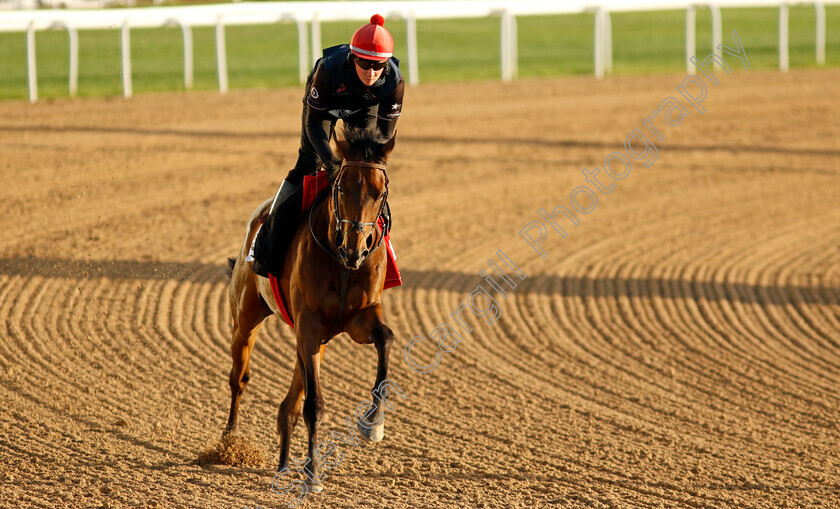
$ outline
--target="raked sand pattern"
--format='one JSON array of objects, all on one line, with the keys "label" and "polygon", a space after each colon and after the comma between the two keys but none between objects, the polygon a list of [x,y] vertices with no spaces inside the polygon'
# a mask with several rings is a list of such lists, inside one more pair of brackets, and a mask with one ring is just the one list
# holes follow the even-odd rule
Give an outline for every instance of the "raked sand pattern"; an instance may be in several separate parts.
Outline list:
[{"label": "raked sand pattern", "polygon": [[[393,239],[405,284],[384,294],[386,321],[396,334],[391,377],[406,392],[387,416],[384,442],[339,443],[343,461],[329,473],[324,492],[307,496],[304,507],[669,507],[712,508],[840,507],[840,122],[840,71],[741,72],[724,75],[704,100],[705,114],[691,110],[680,126],[663,128],[656,162],[647,168],[639,164],[608,194],[597,192],[597,206],[576,225],[565,222],[566,239],[549,228],[540,254],[519,236],[520,229],[561,204],[569,207],[569,193],[586,183],[580,170],[597,168],[681,81],[683,76],[541,79],[502,83],[426,85],[408,91],[390,168]],[[229,331],[225,261],[239,250],[251,211],[272,193],[294,161],[299,134],[300,90],[150,95],[128,99],[87,99],[0,103],[0,318],[0,507],[284,507],[288,499],[269,490],[277,459],[276,413],[293,372],[293,331],[271,317],[260,332],[240,416],[240,432],[269,458],[265,466],[199,466],[198,454],[219,439],[228,411]],[[505,298],[496,295],[500,317],[493,323],[464,313],[472,332],[428,374],[415,373],[402,358],[407,342],[446,321],[481,280],[479,273],[500,249],[528,276]],[[327,409],[323,430],[346,430],[345,420],[368,395],[375,376],[375,351],[341,336],[327,347],[322,373]],[[302,419],[294,435],[291,454],[301,461],[306,449]],[[430,340],[413,350],[421,361],[435,357]]]}]

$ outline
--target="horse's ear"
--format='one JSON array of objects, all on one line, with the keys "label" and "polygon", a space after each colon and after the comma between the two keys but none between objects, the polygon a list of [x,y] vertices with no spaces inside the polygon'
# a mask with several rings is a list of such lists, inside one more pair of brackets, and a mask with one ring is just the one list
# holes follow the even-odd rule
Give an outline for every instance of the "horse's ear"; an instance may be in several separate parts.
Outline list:
[{"label": "horse's ear", "polygon": [[396,136],[397,132],[395,130],[394,134],[388,142],[382,146],[382,152],[385,156],[387,158],[393,149],[395,145]]}]

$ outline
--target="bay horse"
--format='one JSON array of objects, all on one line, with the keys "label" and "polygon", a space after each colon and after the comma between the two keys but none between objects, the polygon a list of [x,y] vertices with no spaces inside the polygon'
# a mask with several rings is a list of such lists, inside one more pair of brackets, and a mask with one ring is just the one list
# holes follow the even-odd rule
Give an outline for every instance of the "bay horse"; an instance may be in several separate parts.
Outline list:
[{"label": "bay horse", "polygon": [[[327,342],[344,331],[355,343],[375,345],[378,362],[371,406],[363,417],[370,427],[358,422],[358,428],[364,437],[378,442],[384,435],[383,403],[389,405],[386,399],[389,353],[395,335],[383,321],[381,299],[386,271],[386,248],[380,248],[385,231],[375,226],[383,210],[387,210],[388,181],[386,165],[396,137],[384,144],[371,131],[345,130],[344,139],[335,138],[335,149],[344,162],[331,178],[330,194],[314,204],[308,216],[304,216],[291,242],[278,282],[293,322],[296,336],[296,364],[290,387],[279,408],[277,426],[281,441],[279,472],[288,468],[291,436],[301,411],[308,431],[308,456],[304,466],[308,473],[307,491],[321,491],[318,459],[319,429],[325,406],[319,374]],[[267,214],[272,200],[268,199],[251,215],[245,241],[237,257],[231,260],[230,306],[233,319],[231,352],[233,365],[230,373],[231,405],[224,436],[236,430],[240,400],[250,378],[249,361],[259,327],[266,317],[278,312],[269,280],[254,273],[246,257],[262,218]]]}]

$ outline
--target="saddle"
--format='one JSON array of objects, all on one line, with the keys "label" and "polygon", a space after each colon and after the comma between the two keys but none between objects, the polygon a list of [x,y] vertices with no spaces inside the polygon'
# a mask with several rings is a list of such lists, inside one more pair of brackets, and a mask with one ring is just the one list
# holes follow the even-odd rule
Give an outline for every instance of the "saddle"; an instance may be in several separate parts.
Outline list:
[{"label": "saddle", "polygon": [[[303,221],[308,220],[309,212],[316,202],[329,193],[331,183],[326,172],[320,171],[313,175],[304,177],[303,184],[290,195],[267,217],[257,233],[254,243],[254,272],[269,279],[275,299],[285,322],[294,327],[286,304],[279,287],[278,279],[281,274],[285,258],[295,234]],[[396,257],[390,241],[390,235],[387,231],[383,241],[387,254],[387,265],[384,289],[402,285],[400,273],[396,265]],[[379,217],[378,225],[381,232],[385,222],[385,217]],[[390,210],[386,203],[384,214],[390,216]]]},{"label": "saddle", "polygon": [[259,229],[255,238],[253,247],[254,257],[253,270],[260,276],[279,275],[282,270],[285,257],[295,233],[300,226],[303,215],[302,209],[304,193],[303,185],[293,191],[289,196],[275,207],[274,212],[261,220],[262,224]]}]

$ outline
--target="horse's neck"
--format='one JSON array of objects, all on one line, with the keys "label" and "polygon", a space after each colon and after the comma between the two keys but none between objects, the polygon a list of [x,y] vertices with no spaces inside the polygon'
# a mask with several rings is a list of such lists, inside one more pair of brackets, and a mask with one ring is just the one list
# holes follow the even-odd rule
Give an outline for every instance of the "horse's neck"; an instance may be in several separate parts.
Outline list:
[{"label": "horse's neck", "polygon": [[[331,202],[331,194],[327,194],[325,198],[315,203],[311,212],[311,231],[316,237],[318,241],[334,255],[336,254],[332,249],[332,240],[330,236],[331,227],[330,222],[332,215]],[[305,228],[310,229],[308,223]]]}]

